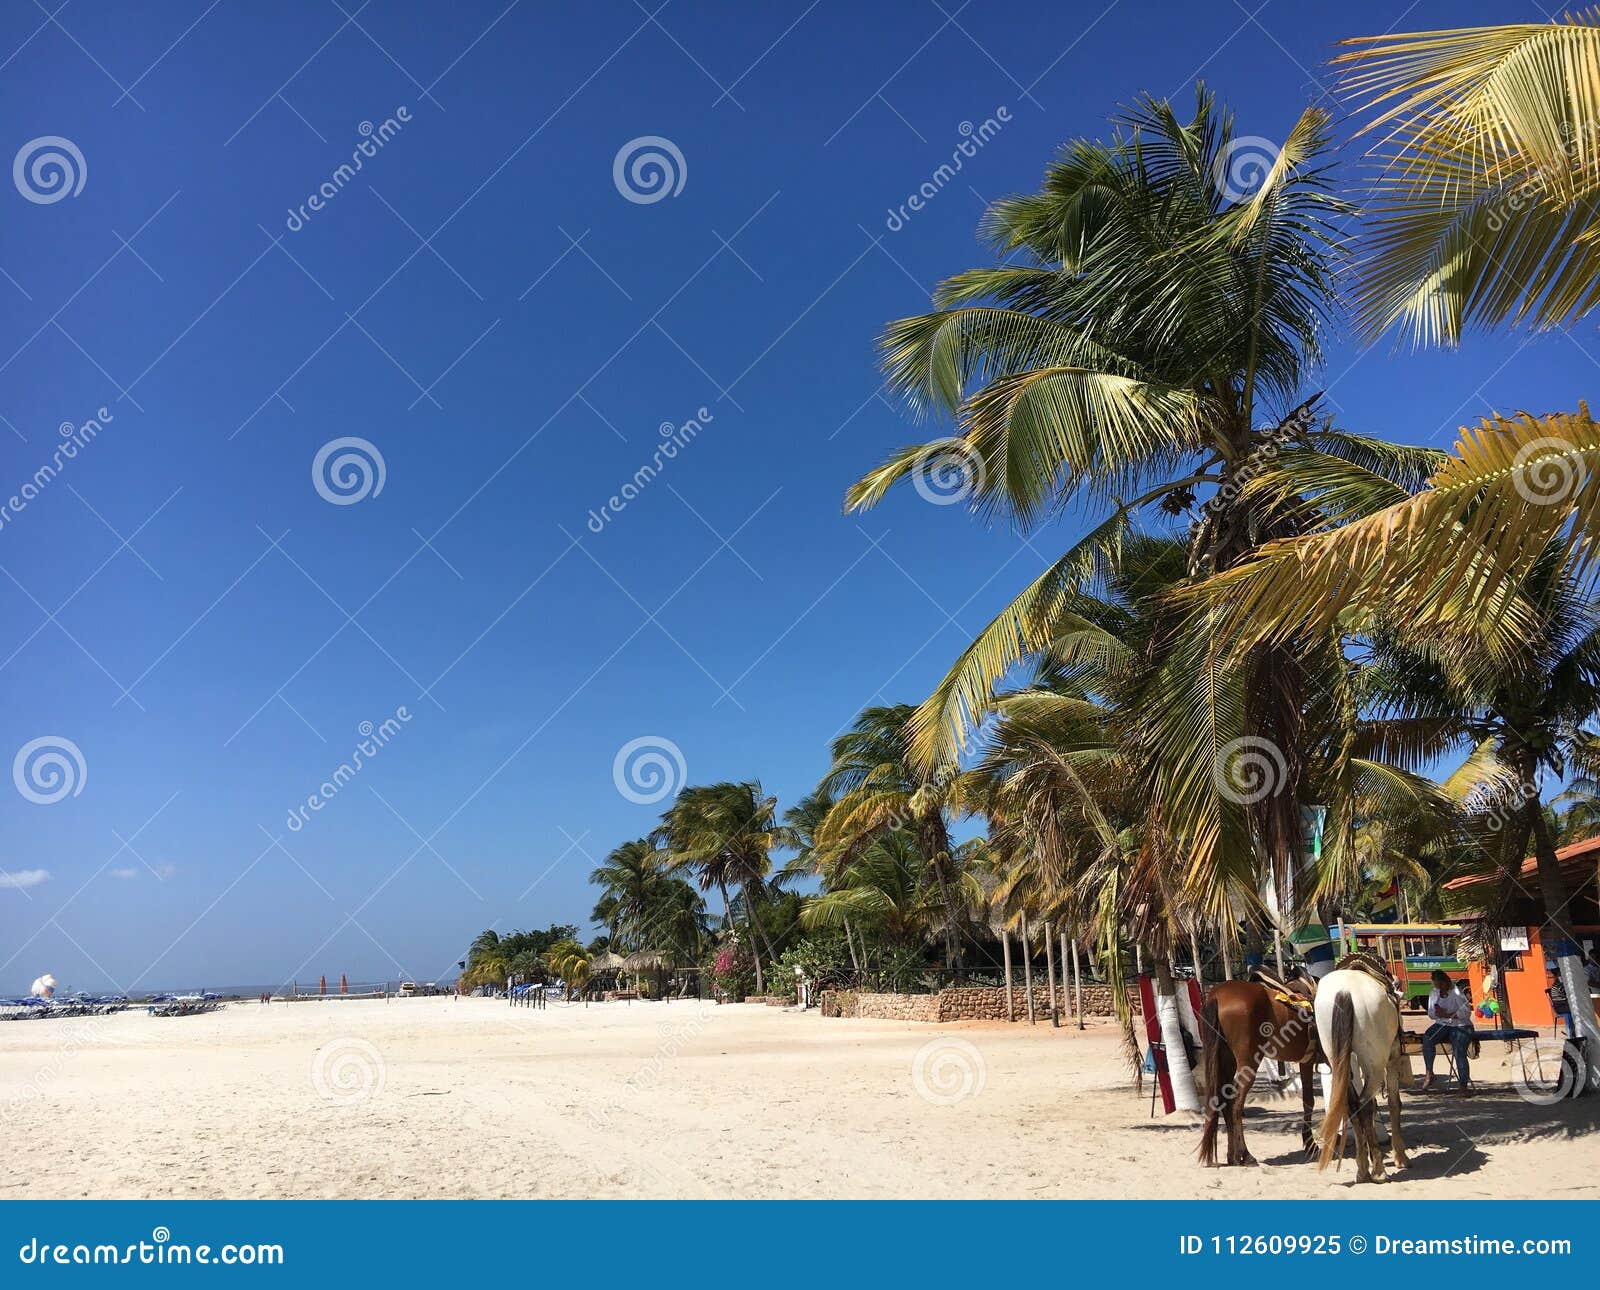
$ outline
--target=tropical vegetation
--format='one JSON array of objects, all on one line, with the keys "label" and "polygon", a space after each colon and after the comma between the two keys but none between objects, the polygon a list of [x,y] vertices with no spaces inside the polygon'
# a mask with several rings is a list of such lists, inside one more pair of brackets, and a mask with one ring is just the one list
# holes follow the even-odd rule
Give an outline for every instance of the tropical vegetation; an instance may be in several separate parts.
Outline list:
[{"label": "tropical vegetation", "polygon": [[[844,495],[849,512],[878,506],[901,481],[958,480],[976,518],[1038,533],[1070,512],[1088,525],[978,634],[921,702],[867,706],[836,737],[815,789],[784,811],[755,779],[683,788],[648,837],[621,844],[596,871],[596,920],[618,950],[666,950],[732,995],[792,977],[927,984],[994,971],[997,937],[1067,934],[1120,994],[1135,964],[1156,976],[1163,1025],[1176,1025],[1175,981],[1182,958],[1196,970],[1282,949],[1287,930],[1399,904],[1415,916],[1444,913],[1452,877],[1514,875],[1531,850],[1555,944],[1573,939],[1555,846],[1600,827],[1600,622],[1593,593],[1600,539],[1600,428],[1586,408],[1483,419],[1447,453],[1374,438],[1328,414],[1318,385],[1328,334],[1348,316],[1361,336],[1449,346],[1473,326],[1568,327],[1600,305],[1600,24],[1587,16],[1562,22],[1360,39],[1338,58],[1374,177],[1338,170],[1329,114],[1309,107],[1255,171],[1230,111],[1203,88],[1189,109],[1148,97],[1113,118],[1106,137],[1065,143],[1035,192],[993,202],[980,225],[995,259],[940,282],[928,310],[888,323],[881,346],[886,381],[916,419],[946,423],[864,474]],[[485,970],[514,962],[491,940],[475,961]]]}]

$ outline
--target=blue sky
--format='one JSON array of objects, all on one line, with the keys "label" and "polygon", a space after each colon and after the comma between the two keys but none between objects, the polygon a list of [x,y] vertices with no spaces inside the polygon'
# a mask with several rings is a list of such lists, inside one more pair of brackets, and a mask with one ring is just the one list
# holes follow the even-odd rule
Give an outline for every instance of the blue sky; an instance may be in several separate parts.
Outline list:
[{"label": "blue sky", "polygon": [[[8,495],[53,457],[63,424],[110,419],[0,530],[0,703],[7,760],[38,739],[72,742],[76,793],[0,793],[0,991],[21,989],[42,970],[83,988],[447,975],[476,931],[588,919],[587,871],[614,844],[648,830],[661,808],[618,792],[613,761],[634,740],[670,740],[692,781],[756,776],[787,804],[815,783],[831,736],[865,703],[920,699],[961,645],[1083,525],[1079,515],[1023,540],[905,490],[866,518],[840,514],[844,486],[919,430],[879,394],[873,342],[885,320],[920,310],[939,276],[986,260],[973,235],[984,200],[1034,187],[1053,149],[1145,90],[1189,99],[1201,75],[1237,109],[1242,133],[1278,138],[1321,85],[1331,42],[1391,27],[1394,5],[1189,4],[996,7],[939,3],[769,5],[309,3],[9,3],[0,10],[0,101],[8,156],[50,136],[71,141],[83,187],[61,200],[29,169],[0,195],[0,437]],[[1486,410],[1571,408],[1593,385],[1592,335],[1492,338],[1455,353],[1401,357],[1334,344],[1324,384],[1344,426],[1434,445]],[[383,458],[382,489],[332,505],[312,482],[318,451],[344,437],[368,441]],[[656,201],[628,200],[613,178],[619,150],[650,135],[670,141],[681,186]],[[1011,118],[922,211],[891,232],[885,219],[1002,106]],[[1403,15],[1406,30],[1543,17],[1530,6],[1419,2]],[[293,832],[288,819],[376,726],[403,707],[410,719]],[[588,521],[688,418],[703,424],[640,495],[593,533]],[[333,178],[366,139],[360,173]],[[327,182],[333,196],[292,217]]]}]

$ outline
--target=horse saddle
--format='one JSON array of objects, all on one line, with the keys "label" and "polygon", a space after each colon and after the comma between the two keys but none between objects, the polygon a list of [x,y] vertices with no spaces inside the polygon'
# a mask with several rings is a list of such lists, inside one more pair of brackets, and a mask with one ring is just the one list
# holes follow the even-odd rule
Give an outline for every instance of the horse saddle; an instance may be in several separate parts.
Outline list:
[{"label": "horse saddle", "polygon": [[1336,965],[1337,969],[1362,972],[1383,985],[1390,996],[1398,1002],[1399,994],[1387,964],[1375,955],[1357,950],[1340,959]]},{"label": "horse saddle", "polygon": [[1298,1009],[1308,1010],[1312,1009],[1316,988],[1315,981],[1307,977],[1295,976],[1286,981],[1278,978],[1267,970],[1258,968],[1251,974],[1252,979],[1265,986],[1276,1001]]}]

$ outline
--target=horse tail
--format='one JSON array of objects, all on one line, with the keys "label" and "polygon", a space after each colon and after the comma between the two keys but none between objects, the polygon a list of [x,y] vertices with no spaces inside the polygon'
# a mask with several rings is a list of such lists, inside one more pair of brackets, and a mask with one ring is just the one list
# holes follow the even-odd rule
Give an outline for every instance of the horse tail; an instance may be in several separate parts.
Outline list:
[{"label": "horse tail", "polygon": [[1235,1064],[1234,1056],[1220,1029],[1218,1004],[1214,995],[1206,1001],[1202,1011],[1201,1024],[1203,1078],[1206,1086],[1208,1102],[1199,1151],[1200,1162],[1207,1167],[1216,1166],[1216,1141],[1220,1122],[1229,1116],[1231,1109],[1231,1088]]},{"label": "horse tail", "polygon": [[1326,1051],[1331,1070],[1328,1105],[1322,1128],[1322,1144],[1318,1167],[1322,1171],[1330,1163],[1341,1140],[1344,1126],[1350,1110],[1349,1101],[1351,1062],[1354,1043],[1354,1006],[1350,992],[1341,990],[1335,997]]}]

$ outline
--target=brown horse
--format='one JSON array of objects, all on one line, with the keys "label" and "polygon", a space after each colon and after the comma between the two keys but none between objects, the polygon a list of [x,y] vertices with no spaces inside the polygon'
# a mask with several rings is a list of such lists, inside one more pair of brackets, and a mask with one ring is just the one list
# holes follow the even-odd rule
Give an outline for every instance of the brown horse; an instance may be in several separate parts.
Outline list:
[{"label": "brown horse", "polygon": [[1228,1127],[1227,1165],[1256,1164],[1244,1143],[1243,1109],[1262,1061],[1268,1058],[1299,1064],[1303,1106],[1302,1144],[1309,1153],[1315,1146],[1311,1128],[1315,1087],[1315,1065],[1320,1058],[1309,983],[1304,1004],[1286,1002],[1281,992],[1255,981],[1228,981],[1215,986],[1209,993],[1202,1012],[1203,1067],[1207,1098],[1199,1155],[1203,1165],[1216,1167],[1218,1123],[1225,1119]]}]

